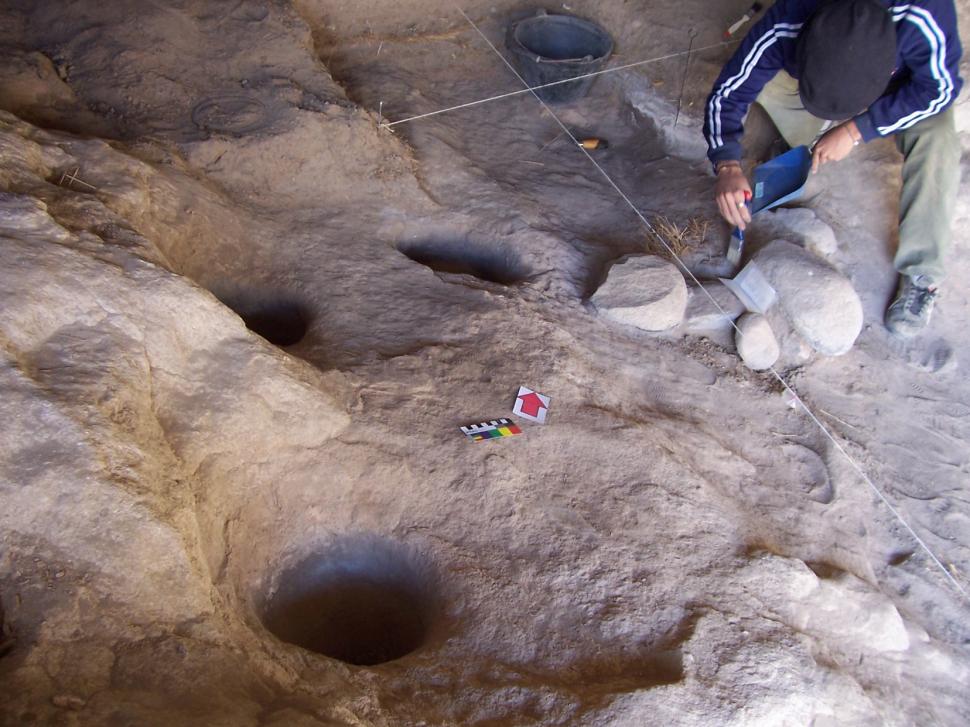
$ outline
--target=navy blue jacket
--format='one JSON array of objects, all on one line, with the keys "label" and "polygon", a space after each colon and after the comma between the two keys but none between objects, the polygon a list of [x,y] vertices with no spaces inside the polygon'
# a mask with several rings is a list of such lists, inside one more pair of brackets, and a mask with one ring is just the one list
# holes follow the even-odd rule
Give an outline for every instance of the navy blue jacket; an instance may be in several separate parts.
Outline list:
[{"label": "navy blue jacket", "polygon": [[[962,52],[953,0],[881,0],[892,13],[897,32],[897,69],[886,93],[854,119],[864,140],[891,135],[940,112],[955,100],[962,86],[958,65]],[[719,76],[706,104],[704,132],[709,148],[708,155],[712,162],[729,159],[740,159],[744,116],[767,82],[782,68],[797,79],[798,73],[795,60],[796,39],[802,26],[823,0],[778,0],[752,28]]]}]

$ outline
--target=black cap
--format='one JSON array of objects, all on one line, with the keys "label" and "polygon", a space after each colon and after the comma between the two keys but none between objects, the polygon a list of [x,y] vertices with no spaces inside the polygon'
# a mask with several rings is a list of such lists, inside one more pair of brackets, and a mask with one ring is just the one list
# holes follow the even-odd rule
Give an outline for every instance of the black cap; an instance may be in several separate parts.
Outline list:
[{"label": "black cap", "polygon": [[830,0],[819,8],[806,23],[798,36],[796,50],[800,98],[805,109],[818,118],[836,120],[852,117],[865,110],[885,91],[895,67],[896,57],[896,31],[890,12],[876,0]]}]

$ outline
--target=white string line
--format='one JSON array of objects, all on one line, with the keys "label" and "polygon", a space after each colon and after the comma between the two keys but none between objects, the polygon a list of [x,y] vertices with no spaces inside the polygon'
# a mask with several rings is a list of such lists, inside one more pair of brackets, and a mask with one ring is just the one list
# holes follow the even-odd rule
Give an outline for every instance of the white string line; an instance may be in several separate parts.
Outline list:
[{"label": "white string line", "polygon": [[[633,211],[652,235],[657,238],[667,251],[700,289],[704,291],[720,314],[728,321],[737,333],[743,335],[734,321],[706,288],[699,281],[677,254],[602,167],[590,154],[549,106],[531,89],[523,78],[464,11],[461,7],[455,6],[462,15],[506,65],[526,87],[581,151]],[[808,407],[774,367],[769,367],[769,371],[774,377],[794,399],[840,453],[844,456],[867,485],[882,501],[941,571],[949,582],[970,602],[970,595],[961,583],[957,581],[924,541],[906,521],[860,466],[828,429]]]},{"label": "white string line", "polygon": [[558,85],[572,82],[613,72],[632,68],[677,57],[735,44],[741,41],[723,41],[693,50],[682,51],[635,62],[561,80],[530,87],[523,79],[526,88],[460,104],[453,106],[382,124],[383,128],[388,128],[413,121],[502,99],[515,96]]}]

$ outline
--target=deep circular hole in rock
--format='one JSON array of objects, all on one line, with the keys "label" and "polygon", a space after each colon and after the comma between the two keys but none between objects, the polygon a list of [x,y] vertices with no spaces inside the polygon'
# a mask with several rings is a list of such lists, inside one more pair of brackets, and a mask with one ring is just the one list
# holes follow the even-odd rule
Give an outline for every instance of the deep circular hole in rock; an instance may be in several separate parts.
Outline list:
[{"label": "deep circular hole in rock", "polygon": [[427,266],[437,272],[470,275],[485,281],[506,285],[512,285],[527,279],[531,273],[528,267],[522,262],[517,254],[503,245],[486,246],[459,239],[425,240],[400,242],[397,247],[399,251],[414,261]]},{"label": "deep circular hole in rock", "polygon": [[372,666],[405,657],[426,643],[436,618],[437,596],[431,569],[401,544],[367,537],[342,540],[305,558],[278,575],[274,589],[266,600],[261,620],[266,628],[281,640],[353,665]]},{"label": "deep circular hole in rock", "polygon": [[305,337],[310,321],[310,317],[306,308],[299,302],[286,296],[262,297],[238,296],[228,296],[220,300],[242,318],[247,328],[276,346],[285,347],[297,344]]}]

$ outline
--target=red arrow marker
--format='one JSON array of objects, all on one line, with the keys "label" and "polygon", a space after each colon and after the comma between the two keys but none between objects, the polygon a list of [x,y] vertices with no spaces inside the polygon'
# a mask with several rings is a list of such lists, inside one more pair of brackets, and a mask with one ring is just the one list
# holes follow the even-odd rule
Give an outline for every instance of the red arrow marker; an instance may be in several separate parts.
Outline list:
[{"label": "red arrow marker", "polygon": [[521,402],[520,408],[521,412],[527,416],[538,418],[541,410],[547,408],[538,395],[534,392],[529,393],[518,397]]},{"label": "red arrow marker", "polygon": [[524,386],[520,386],[513,408],[513,413],[526,419],[536,422],[540,424],[544,424],[550,403],[550,397],[534,391]]}]

